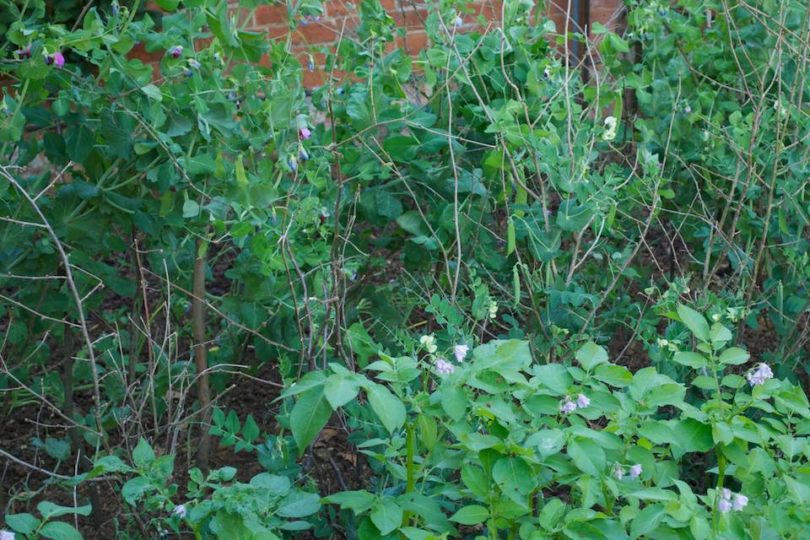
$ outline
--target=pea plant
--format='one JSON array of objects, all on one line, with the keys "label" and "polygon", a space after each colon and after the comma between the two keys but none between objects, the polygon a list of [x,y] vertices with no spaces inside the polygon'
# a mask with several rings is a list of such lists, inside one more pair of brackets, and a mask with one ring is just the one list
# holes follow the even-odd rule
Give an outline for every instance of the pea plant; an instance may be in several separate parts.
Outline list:
[{"label": "pea plant", "polygon": [[[92,537],[290,538],[295,537],[529,539],[552,538],[805,538],[810,527],[810,407],[810,304],[808,58],[810,12],[800,0],[625,0],[608,25],[549,16],[552,2],[513,0],[500,2],[340,0],[159,0],[155,2],[0,0],[0,419],[6,427],[0,439],[0,539]],[[425,31],[416,35],[397,25],[415,16]],[[335,35],[334,43],[310,46],[307,35]]]},{"label": "pea plant", "polygon": [[449,536],[531,538],[743,537],[752,529],[767,537],[800,538],[807,529],[806,499],[807,435],[810,408],[803,390],[788,381],[777,380],[767,364],[751,363],[748,352],[731,345],[732,331],[717,322],[710,326],[703,315],[682,304],[672,316],[693,335],[695,347],[675,352],[670,360],[695,370],[695,375],[680,383],[648,366],[634,372],[610,362],[605,348],[591,341],[580,347],[570,363],[536,363],[527,342],[519,340],[495,340],[471,349],[462,343],[443,353],[430,335],[422,337],[417,354],[397,357],[382,354],[360,374],[333,363],[328,370],[311,372],[284,393],[298,398],[288,420],[302,453],[336,410],[358,420],[376,417],[378,427],[369,428],[359,446],[377,472],[369,490],[338,492],[323,501],[340,507],[360,538]]}]

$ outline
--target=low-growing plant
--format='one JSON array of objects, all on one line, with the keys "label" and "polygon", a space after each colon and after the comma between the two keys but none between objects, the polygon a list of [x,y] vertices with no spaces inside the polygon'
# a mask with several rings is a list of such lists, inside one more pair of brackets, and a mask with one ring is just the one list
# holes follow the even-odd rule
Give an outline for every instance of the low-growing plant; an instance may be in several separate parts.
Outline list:
[{"label": "low-growing plant", "polygon": [[804,392],[791,382],[775,379],[768,366],[759,362],[742,371],[738,366],[751,363],[747,351],[732,345],[731,330],[682,304],[670,315],[690,332],[696,344],[674,353],[670,360],[693,369],[695,373],[679,382],[648,366],[633,372],[609,361],[606,349],[591,341],[579,348],[572,363],[536,363],[525,340],[497,340],[475,347],[468,357],[465,344],[443,353],[430,335],[423,338],[417,355],[394,357],[384,354],[366,367],[367,376],[333,364],[328,370],[309,373],[285,393],[298,397],[288,421],[302,453],[336,410],[366,420],[374,417],[354,412],[358,395],[379,421],[358,445],[376,472],[367,490],[339,492],[324,499],[346,511],[360,538],[502,537],[519,538],[742,538],[754,530],[757,537],[802,538],[810,528],[807,504],[810,410]]},{"label": "low-growing plant", "polygon": [[252,538],[277,539],[285,532],[300,532],[310,528],[311,524],[304,520],[320,511],[320,495],[297,488],[288,477],[265,473],[254,475],[247,484],[234,480],[238,469],[224,466],[205,474],[196,468],[189,470],[187,487],[182,493],[173,481],[174,455],[156,456],[155,450],[142,438],[132,453],[132,465],[128,465],[115,455],[103,457],[96,461],[92,470],[78,479],[89,480],[103,474],[114,474],[128,479],[121,486],[121,496],[130,507],[138,509],[139,516],[150,515],[143,532],[157,533],[191,531],[196,538]]}]

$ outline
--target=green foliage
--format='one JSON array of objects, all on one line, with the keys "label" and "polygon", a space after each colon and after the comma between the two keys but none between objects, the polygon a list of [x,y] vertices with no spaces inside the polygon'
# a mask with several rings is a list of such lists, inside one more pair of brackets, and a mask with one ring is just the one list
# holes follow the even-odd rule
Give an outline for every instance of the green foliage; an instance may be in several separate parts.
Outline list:
[{"label": "green foliage", "polygon": [[[677,311],[699,341],[698,352],[684,351],[675,355],[705,355],[697,373],[684,385],[648,367],[634,373],[609,361],[605,349],[590,341],[574,355],[579,365],[535,363],[525,340],[493,341],[473,349],[471,358],[455,365],[451,374],[424,377],[442,359],[438,352],[394,359],[382,354],[378,378],[388,382],[394,400],[382,406],[367,402],[381,423],[373,438],[359,445],[380,472],[374,491],[348,491],[329,496],[324,501],[348,511],[370,537],[384,537],[398,530],[404,537],[461,536],[458,526],[483,526],[489,538],[499,537],[497,531],[518,531],[521,538],[560,538],[717,537],[737,538],[740,531],[755,528],[773,537],[799,537],[810,527],[802,493],[808,456],[806,435],[810,420],[807,398],[798,386],[772,378],[750,383],[727,370],[747,361],[747,353],[723,340],[712,342],[703,315],[682,304]],[[741,508],[726,512],[718,507],[724,487],[747,497]],[[384,376],[402,366],[418,366],[415,376],[397,378]],[[384,418],[407,410],[404,425],[392,431]],[[310,377],[311,384],[327,386],[343,368],[327,376]],[[702,454],[702,469],[689,475],[689,484],[680,478]],[[299,395],[295,408],[311,407],[304,395],[319,388],[312,385]],[[376,384],[360,374],[351,374],[363,389]],[[710,334],[721,337],[729,330],[715,324]]]},{"label": "green foliage", "polygon": [[184,499],[179,499],[177,485],[171,483],[174,457],[170,455],[158,456],[145,440],[141,439],[131,454],[132,466],[127,466],[114,455],[99,459],[92,470],[86,475],[86,479],[112,473],[123,474],[129,477],[121,488],[121,495],[130,506],[141,508],[154,516],[150,523],[156,532],[166,527],[177,533],[186,527],[191,529],[197,537],[214,538],[278,538],[282,531],[301,531],[311,528],[310,524],[302,520],[318,512],[320,508],[320,496],[295,488],[288,477],[264,473],[257,474],[247,483],[234,481],[237,471],[234,467],[225,467],[212,471],[205,475],[198,469],[191,469]]},{"label": "green foliage", "polygon": [[[252,31],[227,0],[158,0],[160,11],[147,12],[141,2],[0,1],[0,416],[45,407],[69,427],[45,427],[30,438],[41,470],[59,470],[43,490],[103,479],[118,485],[123,511],[116,523],[123,535],[165,531],[205,538],[268,538],[339,534],[360,538],[804,538],[810,529],[807,401],[810,283],[807,47],[810,13],[801,1],[626,0],[626,30],[592,24],[591,36],[561,35],[536,1],[504,1],[501,26],[466,25],[474,8],[454,0],[429,2],[425,24],[429,45],[415,57],[396,46],[408,38],[378,0],[358,2],[356,29],[344,28],[335,47],[299,49],[299,28],[333,12],[319,0],[285,1],[288,33],[274,38]],[[22,537],[73,538],[79,533],[59,516],[88,513],[41,502],[35,512],[26,489],[10,498],[5,525]],[[236,468],[194,469],[189,458],[208,434],[224,454],[253,459],[266,471],[238,481]],[[323,435],[329,425],[354,458],[356,482],[348,487]],[[303,88],[303,68],[322,54],[326,79],[317,89]],[[253,382],[284,389],[226,405],[223,396],[252,392]],[[323,469],[334,470],[340,490],[323,479]]]}]

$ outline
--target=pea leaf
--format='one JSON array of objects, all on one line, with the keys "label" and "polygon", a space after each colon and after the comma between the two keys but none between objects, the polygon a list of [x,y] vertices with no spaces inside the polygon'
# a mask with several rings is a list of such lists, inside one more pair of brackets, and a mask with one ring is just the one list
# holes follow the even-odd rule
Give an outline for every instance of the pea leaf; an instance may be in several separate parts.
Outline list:
[{"label": "pea leaf", "polygon": [[388,535],[397,529],[402,522],[403,512],[402,508],[389,498],[376,500],[372,507],[370,514],[371,521],[375,525],[382,535]]},{"label": "pea leaf", "polygon": [[366,387],[366,391],[371,408],[380,419],[387,430],[392,433],[404,425],[406,414],[405,408],[401,401],[384,386],[373,383]]},{"label": "pea leaf", "polygon": [[749,360],[750,354],[746,351],[737,347],[730,347],[722,352],[719,358],[720,363],[730,365],[738,365],[743,364]]},{"label": "pea leaf", "polygon": [[677,308],[677,313],[682,322],[686,325],[695,337],[704,342],[708,342],[710,339],[710,331],[708,323],[703,315],[693,309],[681,304],[679,304]]},{"label": "pea leaf", "polygon": [[606,350],[592,341],[589,341],[578,350],[575,356],[582,367],[589,371],[598,365],[608,362],[608,355]]},{"label": "pea leaf", "polygon": [[299,455],[303,455],[309,445],[323,428],[331,417],[332,409],[324,393],[323,385],[308,389],[303,392],[294,406],[290,415],[290,426],[298,449]]},{"label": "pea leaf", "polygon": [[460,509],[451,516],[450,520],[458,523],[462,525],[474,525],[482,523],[489,518],[489,512],[487,508],[479,505],[469,505]]}]

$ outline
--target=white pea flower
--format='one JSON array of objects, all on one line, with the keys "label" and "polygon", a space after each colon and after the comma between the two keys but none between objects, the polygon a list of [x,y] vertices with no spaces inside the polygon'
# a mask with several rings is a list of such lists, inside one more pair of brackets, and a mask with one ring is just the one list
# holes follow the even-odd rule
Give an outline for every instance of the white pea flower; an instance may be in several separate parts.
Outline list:
[{"label": "white pea flower", "polygon": [[590,399],[586,396],[585,395],[580,393],[577,397],[576,402],[577,408],[585,408],[589,406],[590,404]]},{"label": "white pea flower", "polygon": [[420,339],[420,344],[428,353],[432,354],[436,352],[437,348],[435,342],[435,338],[432,334],[430,335],[423,335]]},{"label": "white pea flower", "polygon": [[5,530],[0,530],[0,540],[14,540],[15,538],[15,533]]},{"label": "white pea flower", "polygon": [[459,27],[463,26],[463,19],[460,17],[462,16],[456,16],[456,17],[453,22],[453,26],[456,28],[461,28]]},{"label": "white pea flower", "polygon": [[625,474],[623,468],[620,464],[616,463],[613,468],[613,476],[618,480],[622,480]]},{"label": "white pea flower", "polygon": [[755,386],[763,384],[769,379],[773,378],[773,373],[770,367],[764,363],[759,363],[754,370],[750,371],[746,374],[746,378],[751,386]]},{"label": "white pea flower", "polygon": [[641,464],[635,464],[630,467],[628,476],[632,479],[636,479],[637,478],[641,475],[643,471],[642,466]]},{"label": "white pea flower", "polygon": [[457,362],[462,362],[465,358],[469,350],[469,346],[465,344],[458,344],[454,346],[453,351],[454,356]]},{"label": "white pea flower", "polygon": [[749,500],[748,497],[742,494],[735,494],[732,503],[732,507],[734,511],[739,511],[743,510],[748,503]]},{"label": "white pea flower", "polygon": [[435,363],[436,370],[439,374],[444,375],[448,375],[454,373],[455,367],[449,362],[448,362],[443,358],[438,358]]},{"label": "white pea flower", "polygon": [[566,396],[560,405],[560,411],[564,414],[568,414],[576,410],[577,406],[576,402],[571,401],[570,397]]},{"label": "white pea flower", "polygon": [[173,514],[181,518],[181,519],[186,517],[187,513],[187,509],[185,505],[182,504],[177,506],[173,509],[172,514]]},{"label": "white pea flower", "polygon": [[727,513],[732,509],[732,505],[730,501],[723,499],[721,499],[718,504],[718,508],[721,513]]},{"label": "white pea flower", "polygon": [[605,117],[604,124],[606,129],[601,138],[605,141],[611,141],[615,139],[616,135],[617,127],[618,123],[616,118],[612,116]]}]

